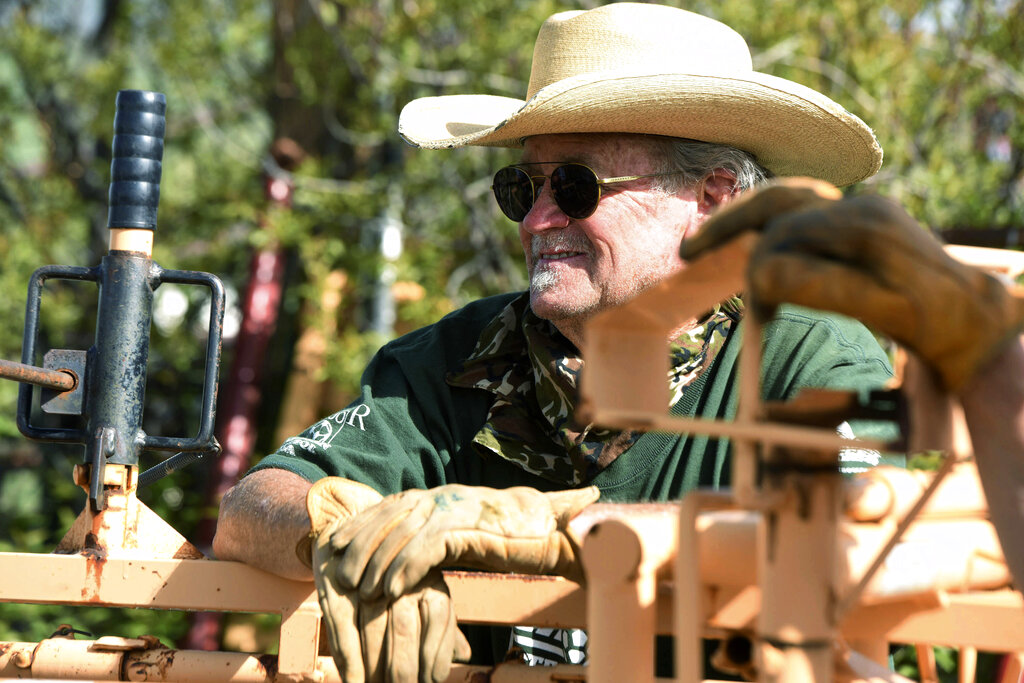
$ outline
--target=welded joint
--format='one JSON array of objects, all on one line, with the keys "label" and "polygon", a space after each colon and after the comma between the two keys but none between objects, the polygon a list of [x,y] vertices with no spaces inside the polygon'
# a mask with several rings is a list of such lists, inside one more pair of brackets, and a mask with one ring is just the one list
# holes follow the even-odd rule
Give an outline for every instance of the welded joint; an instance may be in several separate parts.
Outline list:
[{"label": "welded joint", "polygon": [[35,649],[22,648],[15,653],[12,659],[15,667],[22,669],[31,669],[34,662]]}]

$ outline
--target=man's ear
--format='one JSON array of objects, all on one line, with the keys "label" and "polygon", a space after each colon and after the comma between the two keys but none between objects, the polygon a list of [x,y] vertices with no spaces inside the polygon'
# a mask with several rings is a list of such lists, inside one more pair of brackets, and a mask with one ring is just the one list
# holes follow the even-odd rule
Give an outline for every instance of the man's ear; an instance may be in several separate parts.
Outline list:
[{"label": "man's ear", "polygon": [[700,183],[698,194],[698,213],[702,220],[704,219],[720,206],[730,201],[741,193],[735,174],[723,168],[717,168]]}]

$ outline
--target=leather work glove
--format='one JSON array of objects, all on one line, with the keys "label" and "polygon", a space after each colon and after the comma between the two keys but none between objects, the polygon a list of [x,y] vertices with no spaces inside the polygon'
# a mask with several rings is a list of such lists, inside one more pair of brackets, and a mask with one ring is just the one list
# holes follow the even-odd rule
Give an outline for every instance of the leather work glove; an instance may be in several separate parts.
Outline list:
[{"label": "leather work glove", "polygon": [[468,660],[471,649],[458,628],[449,593],[440,570],[430,571],[406,593],[396,598],[361,599],[357,592],[339,585],[335,577],[337,565],[341,557],[331,537],[346,526],[359,511],[371,508],[384,498],[370,487],[338,477],[329,477],[317,481],[307,494],[306,502],[312,523],[311,544],[300,543],[297,552],[311,561],[319,600],[327,628],[332,653],[342,680],[392,683],[419,682],[439,682],[447,679],[453,659]]},{"label": "leather work glove", "polygon": [[597,487],[544,493],[525,486],[502,489],[452,484],[426,490],[409,490],[392,495],[335,532],[330,540],[336,552],[345,554],[337,565],[336,581],[345,588],[357,589],[364,599],[400,596],[421,582],[434,568],[447,565],[532,574],[558,574],[581,582],[582,570],[578,559],[579,543],[568,530],[569,521],[600,496]]},{"label": "leather work glove", "polygon": [[838,312],[858,319],[912,350],[937,372],[946,389],[957,392],[1024,323],[1024,302],[1013,295],[1003,283],[979,269],[961,263],[947,255],[938,241],[894,202],[871,194],[842,200],[833,186],[812,179],[790,178],[747,194],[708,218],[694,238],[683,243],[680,254],[686,260],[726,242],[746,229],[764,233],[752,254],[747,271],[753,306],[771,309],[784,302]]}]

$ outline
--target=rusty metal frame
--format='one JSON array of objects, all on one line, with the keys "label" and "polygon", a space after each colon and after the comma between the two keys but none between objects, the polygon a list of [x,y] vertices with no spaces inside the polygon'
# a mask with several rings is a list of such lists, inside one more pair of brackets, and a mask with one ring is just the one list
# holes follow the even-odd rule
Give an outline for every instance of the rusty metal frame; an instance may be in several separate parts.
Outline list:
[{"label": "rusty metal frame", "polygon": [[[677,681],[700,681],[698,642],[701,637],[751,638],[758,653],[751,662],[729,661],[763,681],[900,680],[880,669],[877,662],[887,642],[929,643],[1015,653],[1024,652],[1024,601],[1017,591],[938,588],[882,598],[865,585],[846,611],[834,609],[839,595],[834,561],[820,550],[842,530],[837,505],[843,487],[835,477],[785,479],[775,490],[765,490],[754,481],[754,457],[765,444],[793,445],[828,456],[847,444],[826,430],[767,423],[753,382],[759,362],[757,345],[745,344],[741,356],[742,403],[735,423],[668,418],[657,388],[664,385],[663,346],[672,326],[742,288],[745,255],[753,242],[743,239],[596,321],[587,334],[586,406],[595,420],[610,425],[696,432],[733,438],[736,448],[732,491],[694,493],[675,506],[641,505],[610,509],[583,537],[582,556],[588,588],[558,578],[452,572],[445,573],[460,622],[587,628],[590,634],[591,665],[533,668],[507,662],[493,669],[456,665],[449,680],[467,680],[479,673],[493,681],[653,681],[654,634],[673,633],[677,640]],[[135,497],[138,469],[131,465],[107,464],[98,475],[80,467],[75,480],[85,487],[98,476],[107,504],[101,511],[87,505],[54,554],[0,553],[0,601],[280,614],[279,655],[172,650],[150,639],[102,638],[93,641],[52,638],[39,643],[0,643],[0,677],[111,680],[336,681],[339,675],[332,659],[320,650],[321,613],[312,584],[285,580],[238,563],[209,560]],[[890,523],[879,545],[915,528],[909,515],[903,524]],[[794,513],[792,487],[799,487],[814,514]],[[783,601],[797,590],[809,599]],[[818,576],[815,590],[806,590],[811,576]],[[625,354],[640,361],[622,364]]]},{"label": "rusty metal frame", "polygon": [[[740,399],[735,421],[726,428],[713,421],[668,417],[664,381],[667,370],[665,342],[678,327],[744,287],[747,262],[757,237],[750,233],[688,265],[686,269],[623,306],[600,314],[588,326],[583,352],[587,362],[581,386],[590,419],[605,426],[687,432],[730,437],[733,441],[732,490],[723,494],[694,493],[683,500],[674,578],[677,681],[700,681],[702,657],[699,640],[710,622],[725,623],[708,605],[702,591],[717,581],[695,562],[706,539],[698,529],[703,509],[730,505],[756,516],[756,540],[744,544],[752,553],[747,565],[756,563],[756,577],[735,588],[741,604],[728,603],[732,630],[751,639],[754,653],[749,661],[737,663],[737,670],[763,681],[811,681],[893,679],[883,668],[888,642],[939,643],[962,647],[961,680],[971,680],[977,647],[1013,653],[1024,650],[1024,613],[1019,593],[1005,589],[997,593],[973,593],[971,581],[972,567],[968,567],[962,585],[894,595],[870,608],[862,601],[873,576],[918,517],[954,461],[969,453],[969,439],[952,402],[933,401],[928,407],[944,414],[930,417],[928,426],[944,426],[942,447],[953,446],[952,456],[915,505],[892,529],[873,562],[851,587],[837,583],[842,490],[840,478],[826,471],[842,447],[832,432],[771,422],[759,397],[760,345],[744,343],[739,358]],[[805,472],[795,467],[781,477],[755,481],[757,463],[770,455],[773,443],[802,449]],[[1024,259],[992,250],[949,251],[955,256],[1014,278],[1024,270]],[[599,633],[615,621],[601,621],[590,625],[592,643],[604,638]],[[745,336],[760,340],[759,323],[748,315]],[[618,662],[621,671],[641,670],[646,652],[633,662]],[[950,590],[960,589],[956,610],[951,609]],[[1009,586],[1009,574],[1003,565],[1004,578],[995,580],[999,587]],[[616,680],[594,670],[592,680]],[[857,445],[884,451],[884,444]],[[998,605],[979,622],[979,613]],[[874,616],[865,624],[864,609]]]}]

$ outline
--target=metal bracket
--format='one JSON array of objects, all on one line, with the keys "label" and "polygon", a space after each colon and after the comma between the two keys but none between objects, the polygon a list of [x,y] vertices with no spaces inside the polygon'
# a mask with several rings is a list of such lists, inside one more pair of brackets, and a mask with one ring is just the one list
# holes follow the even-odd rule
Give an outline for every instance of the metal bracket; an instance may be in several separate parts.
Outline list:
[{"label": "metal bracket", "polygon": [[41,397],[41,409],[48,414],[82,415],[83,411],[86,381],[87,351],[81,350],[72,350],[54,349],[49,351],[44,355],[43,368],[62,371],[74,377],[75,383],[72,389],[62,392],[43,387]]},{"label": "metal bracket", "polygon": [[126,445],[117,430],[111,427],[103,427],[97,430],[96,439],[95,457],[91,464],[89,497],[94,511],[99,512],[106,508],[106,495],[104,487],[104,476],[108,460],[113,456],[123,456],[126,450]]}]

